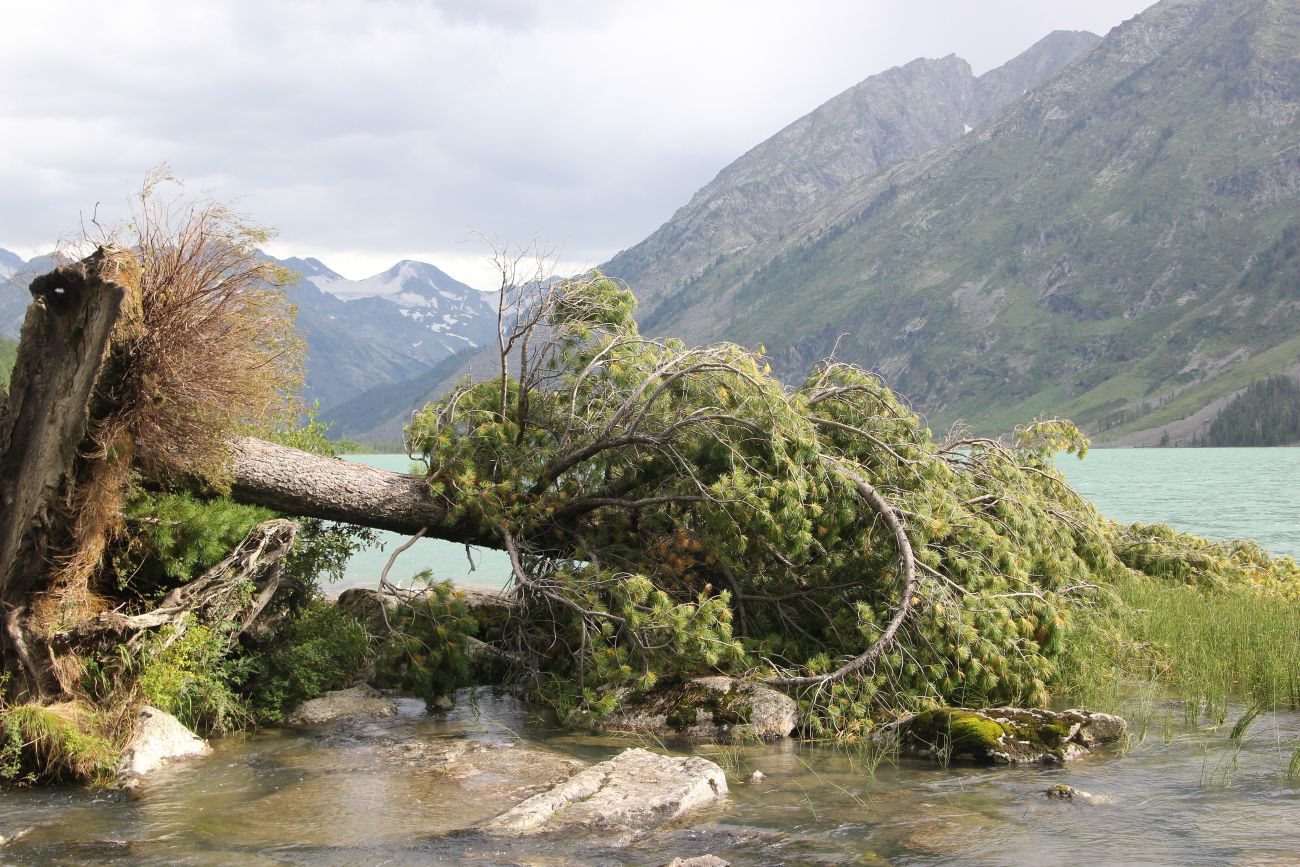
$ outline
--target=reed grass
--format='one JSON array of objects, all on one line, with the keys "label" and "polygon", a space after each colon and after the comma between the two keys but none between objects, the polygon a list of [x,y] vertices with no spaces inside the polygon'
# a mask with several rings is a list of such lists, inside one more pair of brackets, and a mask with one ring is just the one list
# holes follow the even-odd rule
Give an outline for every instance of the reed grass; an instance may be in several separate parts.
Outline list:
[{"label": "reed grass", "polygon": [[1134,581],[1118,588],[1126,609],[1123,615],[1125,630],[1134,642],[1152,648],[1158,661],[1157,675],[1188,701],[1189,708],[1196,709],[1220,724],[1226,719],[1230,703],[1238,702],[1269,710],[1300,709],[1300,605],[1279,598],[1242,591],[1206,593],[1193,588]]},{"label": "reed grass", "polygon": [[1132,700],[1136,686],[1166,687],[1185,700],[1190,722],[1207,718],[1217,725],[1225,722],[1231,704],[1245,704],[1259,711],[1300,709],[1300,606],[1279,596],[1260,594],[1247,589],[1206,591],[1193,587],[1133,579],[1114,586],[1118,604],[1077,624],[1058,670],[1058,694],[1095,706],[1115,708]]}]

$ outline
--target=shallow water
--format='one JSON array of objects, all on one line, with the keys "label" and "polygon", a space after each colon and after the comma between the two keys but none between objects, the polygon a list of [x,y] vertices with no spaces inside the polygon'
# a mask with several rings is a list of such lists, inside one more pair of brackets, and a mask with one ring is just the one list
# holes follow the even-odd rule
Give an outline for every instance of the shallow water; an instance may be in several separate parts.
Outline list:
[{"label": "shallow water", "polygon": [[[883,763],[872,772],[866,754],[807,744],[695,748],[727,767],[733,791],[723,804],[627,848],[613,848],[595,836],[499,840],[454,831],[499,813],[528,791],[516,791],[523,769],[509,747],[519,738],[563,756],[595,761],[639,742],[625,739],[557,734],[539,726],[517,703],[482,691],[446,716],[424,714],[422,703],[405,701],[397,718],[318,731],[279,730],[216,741],[212,757],[161,771],[136,800],[75,790],[11,790],[0,801],[0,835],[32,829],[0,851],[4,863],[377,864],[664,864],[676,856],[712,852],[738,865],[799,864],[1292,864],[1300,853],[1300,782],[1285,779],[1287,759],[1300,742],[1300,714],[1261,715],[1237,750],[1222,729],[1189,728],[1179,705],[1154,706],[1135,715],[1149,726],[1136,745],[1060,768],[941,767],[917,759]],[[453,740],[506,759],[464,776],[401,751]],[[1043,790],[1062,782],[1111,800],[1103,805],[1049,800]],[[746,781],[755,769],[767,775],[759,784]]]},{"label": "shallow water", "polygon": [[[396,718],[320,731],[273,730],[214,742],[213,757],[158,772],[138,800],[75,789],[11,790],[0,795],[0,836],[27,833],[0,849],[0,862],[23,864],[141,863],[146,864],[665,864],[674,857],[713,852],[738,865],[799,864],[1230,864],[1253,865],[1300,863],[1300,780],[1287,777],[1288,760],[1300,746],[1300,712],[1261,715],[1238,746],[1227,736],[1237,712],[1217,730],[1191,725],[1179,703],[1138,703],[1126,710],[1137,730],[1132,745],[1061,768],[940,767],[911,759],[873,765],[868,754],[809,744],[695,748],[728,769],[733,791],[723,804],[627,848],[616,849],[595,838],[493,840],[456,831],[497,814],[532,791],[519,786],[537,775],[534,759],[523,764],[509,746],[521,739],[558,755],[593,762],[639,741],[558,734],[536,723],[518,703],[480,691],[448,715],[428,715],[418,701],[403,700]],[[1084,461],[1060,461],[1071,483],[1117,521],[1163,521],[1216,538],[1254,537],[1272,551],[1300,557],[1300,449],[1155,450],[1096,450]],[[477,571],[468,571],[464,548],[430,540],[400,560],[395,575],[407,576],[424,567],[468,585],[501,586],[509,569],[498,552],[481,552]],[[473,775],[449,773],[420,753],[424,746],[451,742],[495,758]],[[374,584],[388,552],[371,550],[353,560],[345,584]],[[1100,805],[1049,800],[1043,791],[1060,782],[1109,799]],[[365,462],[405,471],[405,457],[364,456]],[[767,775],[760,783],[747,782],[754,769]]]}]

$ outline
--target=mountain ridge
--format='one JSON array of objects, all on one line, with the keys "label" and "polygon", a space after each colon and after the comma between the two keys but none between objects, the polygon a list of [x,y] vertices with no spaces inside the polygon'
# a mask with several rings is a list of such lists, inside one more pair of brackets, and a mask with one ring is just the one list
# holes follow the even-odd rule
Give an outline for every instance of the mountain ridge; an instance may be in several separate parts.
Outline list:
[{"label": "mountain ridge", "polygon": [[1003,65],[976,78],[967,62],[953,55],[937,59],[920,58],[869,77],[823,103],[734,160],[646,240],[616,255],[600,269],[629,283],[639,296],[642,317],[653,316],[659,300],[673,288],[666,275],[677,274],[680,281],[697,275],[719,257],[730,256],[781,233],[818,207],[819,200],[841,185],[876,174],[898,162],[956,140],[1100,41],[1100,37],[1084,32],[1054,31]]},{"label": "mountain ridge", "polygon": [[643,322],[651,332],[678,334],[695,343],[721,339],[768,346],[777,369],[790,379],[838,345],[841,357],[875,368],[941,425],[963,417],[990,433],[1046,411],[1065,414],[1115,439],[1184,419],[1255,377],[1291,368],[1300,352],[1293,282],[1300,265],[1300,229],[1295,228],[1294,200],[1300,181],[1296,118],[1300,75],[1300,9],[1279,0],[1166,0],[1112,31],[1101,43],[976,131],[935,150],[830,190],[796,228],[732,257],[722,257],[660,299]]},{"label": "mountain ridge", "polygon": [[[284,289],[297,311],[296,325],[307,342],[307,377],[304,397],[325,407],[346,403],[370,388],[420,377],[446,359],[483,344],[495,337],[496,311],[481,292],[455,280],[432,264],[403,259],[386,271],[365,280],[349,281],[317,259],[265,257],[298,277]],[[57,259],[41,255],[28,261],[0,247],[0,281],[0,337],[17,338],[29,299],[26,287],[32,278],[53,268]]]}]

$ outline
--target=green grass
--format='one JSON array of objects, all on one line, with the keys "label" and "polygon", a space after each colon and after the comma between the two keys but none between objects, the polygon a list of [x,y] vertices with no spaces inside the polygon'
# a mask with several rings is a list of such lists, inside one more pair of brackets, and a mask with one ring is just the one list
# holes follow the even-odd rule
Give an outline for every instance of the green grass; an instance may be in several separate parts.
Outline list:
[{"label": "green grass", "polygon": [[1277,597],[1240,590],[1205,592],[1193,587],[1133,579],[1116,587],[1119,604],[1113,613],[1100,613],[1077,626],[1059,671],[1058,693],[1093,706],[1116,709],[1134,693],[1135,683],[1168,688],[1187,702],[1189,718],[1221,724],[1228,718],[1230,705],[1243,704],[1260,710],[1300,709],[1300,605]]},{"label": "green grass", "polygon": [[0,337],[0,385],[7,386],[16,358],[17,344],[8,338]]},{"label": "green grass", "polygon": [[111,742],[92,730],[94,718],[72,705],[63,705],[63,714],[51,708],[32,705],[13,705],[0,708],[0,780],[17,783],[48,781],[81,782],[104,786],[110,780],[118,752]]},{"label": "green grass", "polygon": [[1217,722],[1225,720],[1230,702],[1239,701],[1270,709],[1300,709],[1300,609],[1295,604],[1272,597],[1243,592],[1205,594],[1189,587],[1164,587],[1151,582],[1135,582],[1121,588],[1121,595],[1129,611],[1125,626],[1135,641],[1156,648],[1162,661],[1161,678]]}]

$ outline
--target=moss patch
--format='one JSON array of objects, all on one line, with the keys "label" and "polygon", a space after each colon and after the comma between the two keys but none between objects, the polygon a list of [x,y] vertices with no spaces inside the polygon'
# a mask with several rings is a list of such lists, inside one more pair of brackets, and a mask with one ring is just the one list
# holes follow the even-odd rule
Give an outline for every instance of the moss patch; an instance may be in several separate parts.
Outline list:
[{"label": "moss patch", "polygon": [[1003,749],[1003,738],[1010,733],[1008,728],[997,722],[974,712],[947,708],[939,708],[923,712],[912,719],[907,728],[909,737],[922,749],[936,754],[954,756],[969,755],[978,759],[989,759]]}]

